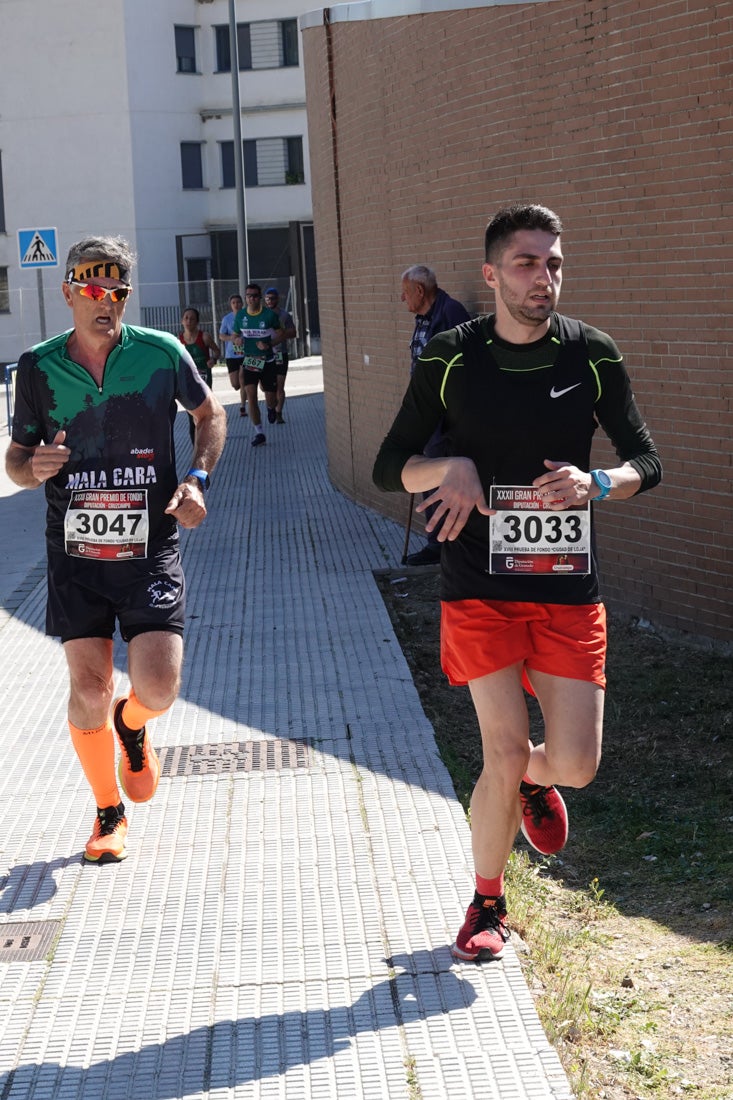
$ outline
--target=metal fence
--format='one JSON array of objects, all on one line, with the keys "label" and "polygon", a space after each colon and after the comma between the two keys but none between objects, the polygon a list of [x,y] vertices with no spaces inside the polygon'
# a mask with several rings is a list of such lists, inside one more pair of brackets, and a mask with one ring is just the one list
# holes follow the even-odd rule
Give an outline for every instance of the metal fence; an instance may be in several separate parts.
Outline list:
[{"label": "metal fence", "polygon": [[[181,330],[181,315],[188,305],[199,310],[202,327],[217,340],[222,317],[230,311],[229,298],[233,293],[244,293],[233,280],[205,280],[200,282],[137,284],[126,308],[125,321],[178,335]],[[24,350],[70,327],[71,315],[58,286],[47,277],[41,291],[44,301],[41,309],[38,289],[29,287],[9,291],[8,310],[0,312],[0,367],[15,362]],[[280,296],[280,306],[293,315],[298,336],[294,343],[297,356],[317,353],[321,345],[313,348],[296,300],[295,277],[261,277],[251,280],[262,285],[263,292],[270,286],[277,286]]]},{"label": "metal fence", "polygon": [[[210,334],[218,344],[221,320],[230,311],[229,298],[236,293],[242,293],[234,282],[222,280],[208,280],[184,284],[168,284],[142,285],[136,288],[140,321],[142,326],[178,335],[182,330],[181,316],[186,307],[194,307],[199,311],[201,328]],[[297,314],[295,294],[295,281],[293,277],[277,278],[251,278],[262,287],[263,294],[268,287],[275,286],[280,294],[280,307],[292,313],[299,338],[289,343],[299,349],[296,354],[302,354],[301,326]],[[11,428],[14,404],[16,361],[5,365],[6,412],[9,433]],[[15,349],[16,356],[27,346],[37,342],[42,337],[34,335],[31,339],[19,341]],[[69,318],[68,308],[60,319],[68,325]]]},{"label": "metal fence", "polygon": [[[177,289],[177,301],[162,301],[155,304],[146,304],[140,306],[140,322],[143,326],[178,334],[181,330],[181,315],[186,308],[193,307],[199,311],[201,328],[212,335],[217,342],[222,318],[230,311],[229,299],[234,294],[244,294],[244,288],[239,289],[232,280],[211,280],[181,284]],[[251,281],[262,286],[263,297],[266,289],[272,286],[277,287],[280,297],[280,307],[293,315],[296,329],[300,334],[301,328],[297,314],[295,295],[295,281],[293,277],[277,278],[252,278]]]}]

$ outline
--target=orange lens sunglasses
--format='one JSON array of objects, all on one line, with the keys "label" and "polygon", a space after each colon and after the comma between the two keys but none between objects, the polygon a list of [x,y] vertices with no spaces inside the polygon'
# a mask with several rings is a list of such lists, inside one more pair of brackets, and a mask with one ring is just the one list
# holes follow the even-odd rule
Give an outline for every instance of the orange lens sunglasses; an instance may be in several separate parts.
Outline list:
[{"label": "orange lens sunglasses", "polygon": [[69,285],[78,287],[80,291],[80,296],[96,301],[102,301],[108,294],[113,303],[118,303],[126,300],[131,292],[132,288],[127,286],[112,288],[107,288],[97,285],[69,280]]}]

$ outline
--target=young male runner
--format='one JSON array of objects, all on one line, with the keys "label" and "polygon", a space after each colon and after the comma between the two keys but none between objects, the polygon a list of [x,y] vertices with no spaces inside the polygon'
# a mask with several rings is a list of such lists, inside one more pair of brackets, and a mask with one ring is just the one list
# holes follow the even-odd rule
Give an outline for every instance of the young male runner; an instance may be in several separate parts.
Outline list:
[{"label": "young male runner", "polygon": [[[46,633],[61,638],[70,674],[68,721],[73,744],[98,806],[93,829],[83,859],[99,864],[126,858],[127,822],[119,786],[131,802],[145,802],[153,796],[159,780],[158,759],[147,731],[147,722],[169,709],[179,692],[186,591],[178,548],[178,526],[197,527],[205,517],[204,490],[225,442],[225,412],[200,377],[188,352],[174,335],[123,324],[135,255],[123,238],[88,237],[71,246],[61,293],[72,312],[73,329],[31,348],[19,358],[11,442],[6,453],[6,472],[22,488],[45,486],[47,504],[48,599]],[[172,435],[178,400],[196,422],[192,467],[179,484]],[[113,703],[113,637],[116,621],[128,646],[129,695]],[[119,785],[115,767],[115,734],[120,744]]]},{"label": "young male runner", "polygon": [[273,350],[283,339],[283,332],[278,315],[275,311],[263,306],[261,286],[251,283],[245,289],[245,307],[236,314],[233,326],[233,343],[243,350],[242,371],[249,415],[254,429],[253,447],[267,443],[262,427],[257,392],[259,384],[264,391],[269,423],[274,423],[276,419],[276,402],[277,380],[275,356]]},{"label": "young male runner", "polygon": [[[427,529],[441,523],[441,661],[451,683],[469,685],[481,730],[484,762],[470,805],[476,891],[452,950],[462,960],[501,956],[507,938],[504,871],[518,828],[538,851],[549,855],[563,848],[568,834],[567,811],[556,784],[581,787],[593,780],[600,758],[605,677],[606,616],[599,592],[592,519],[587,502],[622,501],[656,485],[662,477],[658,453],[638,411],[620,352],[607,334],[556,313],[562,278],[561,222],[555,213],[539,205],[520,204],[500,210],[486,228],[483,278],[495,296],[495,312],[435,336],[420,357],[398,415],[377,456],[373,479],[382,490],[432,491],[418,511],[437,505]],[[612,470],[591,470],[591,440],[599,423],[613,442],[620,461]],[[544,717],[545,742],[532,746],[523,686],[537,696]],[[421,452],[442,417],[448,457],[426,457]]]}]

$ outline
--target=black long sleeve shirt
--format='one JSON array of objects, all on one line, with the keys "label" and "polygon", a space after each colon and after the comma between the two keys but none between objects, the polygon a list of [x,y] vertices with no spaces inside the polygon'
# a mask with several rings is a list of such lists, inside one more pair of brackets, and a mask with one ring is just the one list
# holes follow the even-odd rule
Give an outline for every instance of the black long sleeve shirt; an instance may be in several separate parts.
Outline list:
[{"label": "black long sleeve shirt", "polygon": [[[544,459],[569,462],[588,471],[593,435],[599,424],[609,437],[622,463],[629,461],[641,476],[640,492],[655,486],[661,479],[661,465],[656,448],[638,410],[620,352],[607,333],[554,313],[547,335],[530,345],[508,345],[495,335],[492,316],[482,317],[436,336],[425,349],[414,372],[400,410],[377,456],[373,473],[375,484],[385,491],[403,491],[401,473],[408,458],[420,453],[442,418],[446,454],[473,458],[487,499],[492,485],[528,485],[545,470]],[[566,576],[510,576],[488,573],[489,519],[474,509],[458,539],[443,544],[441,597],[447,601],[476,598],[572,604],[599,602],[599,594],[594,539],[590,574]]]}]

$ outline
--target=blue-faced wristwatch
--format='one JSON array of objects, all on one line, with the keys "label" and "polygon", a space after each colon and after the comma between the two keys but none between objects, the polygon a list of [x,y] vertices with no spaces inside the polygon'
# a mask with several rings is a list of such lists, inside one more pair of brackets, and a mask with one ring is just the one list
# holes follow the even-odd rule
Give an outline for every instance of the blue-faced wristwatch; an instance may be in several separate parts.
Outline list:
[{"label": "blue-faced wristwatch", "polygon": [[210,488],[210,480],[208,472],[202,469],[195,468],[191,468],[185,476],[187,478],[192,476],[197,478],[201,486],[203,492]]},{"label": "blue-faced wristwatch", "polygon": [[590,471],[591,476],[600,490],[600,494],[593,500],[602,501],[607,497],[612,487],[612,481],[609,475],[604,470],[598,469]]}]

